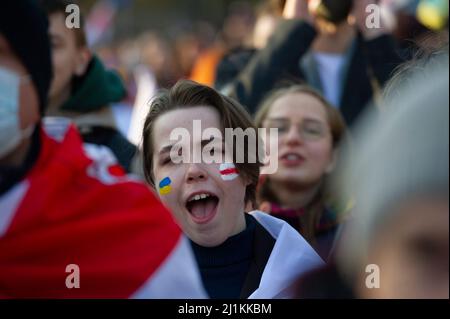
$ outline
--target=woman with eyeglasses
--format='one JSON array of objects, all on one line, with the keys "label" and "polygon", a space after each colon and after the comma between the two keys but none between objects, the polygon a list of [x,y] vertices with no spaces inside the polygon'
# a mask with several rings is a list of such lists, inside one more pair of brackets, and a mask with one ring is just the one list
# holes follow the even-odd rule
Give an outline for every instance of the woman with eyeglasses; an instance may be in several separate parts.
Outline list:
[{"label": "woman with eyeglasses", "polygon": [[302,235],[316,250],[323,259],[327,261],[336,233],[337,227],[341,220],[336,213],[336,209],[332,209],[326,189],[327,178],[335,169],[338,157],[338,146],[345,134],[345,125],[339,111],[333,107],[318,93],[309,87],[301,85],[295,85],[289,87],[276,90],[268,96],[262,104],[256,116],[257,127],[270,129],[274,128],[278,129],[278,141],[274,141],[274,134],[267,135],[266,144],[278,143],[278,168],[274,174],[263,175],[259,185],[258,194],[259,209],[286,221],[299,231]]}]

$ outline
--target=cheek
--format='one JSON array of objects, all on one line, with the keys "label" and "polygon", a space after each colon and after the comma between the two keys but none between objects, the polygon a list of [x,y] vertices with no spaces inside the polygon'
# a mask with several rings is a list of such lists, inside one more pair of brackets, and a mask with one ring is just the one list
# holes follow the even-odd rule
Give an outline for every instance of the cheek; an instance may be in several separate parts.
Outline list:
[{"label": "cheek", "polygon": [[242,178],[240,176],[236,167],[232,164],[222,164],[217,166],[212,167],[209,173],[213,178],[215,183],[219,186],[223,193],[230,199],[232,198],[239,199],[241,194],[245,194],[245,185]]},{"label": "cheek", "polygon": [[223,163],[218,166],[219,167],[214,167],[214,171],[213,173],[216,178],[220,178],[220,181],[227,185],[236,181],[237,180],[239,180],[239,176],[238,171],[235,165],[227,163]]},{"label": "cheek", "polygon": [[[164,205],[176,218],[178,214],[181,214],[179,204],[178,198],[179,192],[179,187],[177,187],[176,181],[173,176],[166,175],[166,176],[160,175],[162,176],[155,176],[155,189],[157,193],[160,200]],[[170,179],[170,183],[163,183],[168,180],[166,179]],[[162,183],[163,185],[159,185]]]},{"label": "cheek", "polygon": [[158,191],[158,193],[160,200],[167,209],[175,216],[177,216],[177,212],[179,211],[178,205],[176,200],[176,196],[172,193],[164,195],[161,195]]},{"label": "cheek", "polygon": [[238,178],[235,179],[231,181],[228,180],[224,181],[221,182],[223,186],[224,189],[230,194],[240,194],[245,192],[245,189],[246,187],[242,179],[238,177]]},{"label": "cheek", "polygon": [[176,189],[178,189],[177,184],[177,180],[175,174],[166,174],[162,173],[160,174],[156,174],[155,177],[155,188],[158,194],[162,201],[166,201],[168,199],[172,199]]},{"label": "cheek", "polygon": [[75,55],[69,49],[65,48],[59,48],[54,50],[52,58],[53,59],[54,75],[54,82],[61,85],[67,83],[71,78],[74,72],[74,67]]},{"label": "cheek", "polygon": [[246,187],[245,183],[241,177],[238,176],[232,179],[223,180],[222,177],[219,177],[220,181],[219,182],[227,200],[226,200],[225,204],[230,205],[240,205],[244,202]]},{"label": "cheek", "polygon": [[179,197],[181,192],[183,179],[184,175],[184,171],[181,166],[172,169],[164,168],[155,168],[154,173],[155,189],[161,201],[168,207],[175,211],[175,209],[179,204]]},{"label": "cheek", "polygon": [[331,163],[332,159],[332,152],[333,152],[331,144],[329,141],[324,141],[322,142],[306,144],[305,149],[306,151],[311,163],[316,166],[322,168],[326,169],[327,166]]},{"label": "cheek", "polygon": [[38,122],[40,115],[39,101],[36,89],[34,87],[31,83],[26,85],[22,85],[20,89],[19,102],[19,108],[20,126],[22,130]]}]

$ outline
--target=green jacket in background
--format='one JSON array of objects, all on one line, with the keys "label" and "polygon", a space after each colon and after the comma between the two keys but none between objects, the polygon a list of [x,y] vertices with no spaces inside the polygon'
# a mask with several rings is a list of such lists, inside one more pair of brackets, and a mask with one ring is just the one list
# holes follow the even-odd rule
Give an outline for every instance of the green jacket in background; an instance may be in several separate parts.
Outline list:
[{"label": "green jacket in background", "polygon": [[130,142],[117,130],[115,120],[110,106],[113,103],[121,101],[127,94],[125,87],[121,79],[117,73],[111,70],[107,70],[98,57],[94,55],[90,62],[86,73],[82,76],[73,79],[71,96],[57,111],[54,115],[59,115],[71,118],[77,126],[82,136],[84,142],[108,147],[115,155],[120,165],[123,166],[129,173],[136,151],[136,147]]},{"label": "green jacket in background", "polygon": [[81,77],[75,78],[73,81],[73,87],[70,99],[61,106],[62,111],[85,113],[99,110],[111,103],[118,102],[126,96],[126,90],[121,79],[117,73],[111,70],[107,70],[99,58],[94,55],[90,62],[86,73]]}]

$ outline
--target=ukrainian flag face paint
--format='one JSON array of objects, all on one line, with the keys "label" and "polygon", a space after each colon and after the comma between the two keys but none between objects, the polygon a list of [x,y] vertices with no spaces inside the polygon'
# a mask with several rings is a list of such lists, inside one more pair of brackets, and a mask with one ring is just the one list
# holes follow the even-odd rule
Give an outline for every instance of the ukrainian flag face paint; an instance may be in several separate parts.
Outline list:
[{"label": "ukrainian flag face paint", "polygon": [[170,193],[171,191],[171,185],[170,187],[171,181],[169,177],[166,177],[160,181],[159,186],[159,193],[162,195],[166,195]]}]

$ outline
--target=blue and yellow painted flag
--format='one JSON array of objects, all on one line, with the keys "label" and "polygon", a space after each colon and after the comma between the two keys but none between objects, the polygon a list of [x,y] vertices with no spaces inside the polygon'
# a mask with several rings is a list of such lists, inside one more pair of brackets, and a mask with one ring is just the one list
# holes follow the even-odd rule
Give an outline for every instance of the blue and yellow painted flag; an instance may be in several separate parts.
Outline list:
[{"label": "blue and yellow painted flag", "polygon": [[169,177],[166,177],[160,181],[159,186],[159,193],[162,195],[166,195],[170,193],[171,191],[171,185],[170,187],[171,181]]}]

